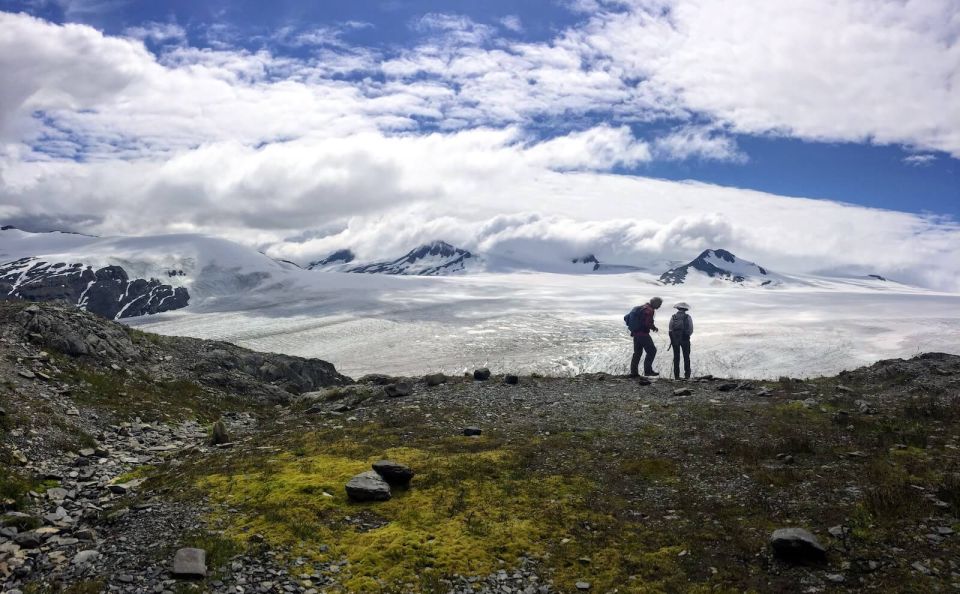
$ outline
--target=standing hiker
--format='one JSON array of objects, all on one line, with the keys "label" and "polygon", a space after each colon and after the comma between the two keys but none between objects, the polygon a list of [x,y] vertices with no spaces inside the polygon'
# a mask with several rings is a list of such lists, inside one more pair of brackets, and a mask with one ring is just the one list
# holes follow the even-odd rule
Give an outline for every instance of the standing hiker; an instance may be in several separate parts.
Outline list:
[{"label": "standing hiker", "polygon": [[639,377],[638,371],[641,353],[645,353],[644,360],[644,376],[656,376],[660,374],[653,370],[653,363],[657,350],[649,331],[657,332],[659,331],[654,322],[655,312],[662,304],[662,298],[654,297],[646,304],[633,308],[624,318],[633,338],[634,349],[630,367],[630,377]]},{"label": "standing hiker", "polygon": [[673,350],[673,373],[674,379],[680,379],[680,370],[679,366],[681,351],[683,355],[684,369],[684,379],[689,379],[691,375],[690,354],[691,344],[690,339],[693,332],[693,322],[691,317],[687,312],[691,307],[683,301],[673,306],[678,310],[671,318],[668,329],[671,346]]}]

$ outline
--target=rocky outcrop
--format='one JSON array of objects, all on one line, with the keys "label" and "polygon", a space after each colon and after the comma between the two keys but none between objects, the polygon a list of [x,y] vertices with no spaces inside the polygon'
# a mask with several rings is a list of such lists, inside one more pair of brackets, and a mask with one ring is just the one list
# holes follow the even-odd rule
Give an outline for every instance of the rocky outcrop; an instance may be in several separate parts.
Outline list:
[{"label": "rocky outcrop", "polygon": [[[325,361],[271,353],[256,352],[228,343],[181,337],[160,337],[136,340],[137,334],[122,325],[74,308],[49,304],[34,304],[25,308],[12,306],[0,310],[0,323],[12,317],[13,324],[5,324],[4,335],[16,340],[24,341],[71,356],[93,359],[103,366],[132,367],[155,374],[161,370],[173,380],[185,379],[254,399],[279,402],[287,401],[290,395],[314,391],[325,387],[352,384],[350,379],[338,373],[333,365]],[[164,361],[158,368],[157,359]]]},{"label": "rocky outcrop", "polygon": [[[130,278],[125,270],[118,266],[108,266],[97,269],[78,263],[52,263],[30,257],[0,265],[0,295],[7,299],[18,299],[36,302],[43,301],[65,301],[109,319],[120,319],[158,313],[186,307],[189,302],[189,294],[185,288],[162,283],[156,279]],[[176,271],[171,271],[170,277],[177,276]]]},{"label": "rocky outcrop", "polygon": [[691,273],[698,273],[710,278],[738,284],[743,284],[747,282],[755,282],[764,287],[781,283],[780,279],[776,275],[772,275],[764,268],[752,262],[737,258],[734,254],[722,249],[706,250],[688,264],[670,269],[662,274],[659,280],[665,284],[679,285],[687,282]]}]

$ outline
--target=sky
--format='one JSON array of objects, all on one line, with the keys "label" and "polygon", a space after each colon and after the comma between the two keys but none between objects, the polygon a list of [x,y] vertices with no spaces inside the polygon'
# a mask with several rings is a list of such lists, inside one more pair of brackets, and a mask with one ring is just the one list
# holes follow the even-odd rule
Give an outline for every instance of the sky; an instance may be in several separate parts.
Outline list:
[{"label": "sky", "polygon": [[0,222],[32,230],[64,229],[107,236],[194,232],[226,237],[302,264],[347,246],[366,258],[394,256],[437,238],[486,253],[579,256],[589,253],[618,264],[689,258],[705,248],[725,248],[766,266],[794,272],[853,274],[881,273],[933,288],[960,292],[960,9],[955,0],[602,0],[450,1],[402,0],[258,1],[0,0]]}]

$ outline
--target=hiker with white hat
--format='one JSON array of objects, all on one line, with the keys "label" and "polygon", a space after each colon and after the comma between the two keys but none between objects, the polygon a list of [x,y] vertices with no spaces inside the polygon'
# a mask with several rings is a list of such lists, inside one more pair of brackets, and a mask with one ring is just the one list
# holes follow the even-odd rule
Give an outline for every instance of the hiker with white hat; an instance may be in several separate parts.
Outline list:
[{"label": "hiker with white hat", "polygon": [[673,306],[678,310],[671,318],[669,323],[668,332],[673,352],[673,371],[674,379],[680,379],[680,356],[682,351],[684,366],[684,379],[689,379],[691,375],[690,353],[691,345],[690,339],[693,332],[693,320],[687,312],[691,307],[683,301]]}]

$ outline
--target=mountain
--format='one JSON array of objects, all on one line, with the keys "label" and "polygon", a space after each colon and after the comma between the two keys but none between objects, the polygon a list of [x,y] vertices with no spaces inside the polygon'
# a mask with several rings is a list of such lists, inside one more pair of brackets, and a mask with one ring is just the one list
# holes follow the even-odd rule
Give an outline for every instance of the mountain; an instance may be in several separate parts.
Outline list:
[{"label": "mountain", "polygon": [[662,283],[675,285],[707,282],[713,284],[717,282],[729,282],[743,285],[774,286],[782,284],[783,278],[752,262],[737,258],[734,254],[722,249],[704,251],[695,259],[687,264],[673,268],[663,273],[659,278]]},{"label": "mountain", "polygon": [[[593,254],[589,254],[585,256],[571,259],[571,263],[575,265],[585,265],[586,271],[590,271],[599,273],[618,274],[642,271],[642,269],[635,266],[619,264],[611,264],[602,262]],[[584,272],[583,267],[574,272]]]},{"label": "mountain", "polygon": [[[56,262],[52,263],[39,258],[29,257],[0,265],[0,297],[7,299],[21,299],[31,301],[66,301],[81,308],[110,319],[119,319],[162,312],[186,307],[189,302],[189,295],[186,289],[165,284],[154,278],[148,280],[142,278],[130,279],[124,269],[118,266],[106,266],[96,270],[81,263]],[[169,276],[175,276],[178,271],[168,271]]]},{"label": "mountain", "polygon": [[[479,265],[480,260],[470,252],[453,246],[443,241],[435,241],[412,250],[402,257],[392,261],[376,262],[343,269],[344,272],[357,273],[403,275],[436,276],[455,274],[464,272]],[[339,262],[348,263],[352,261],[354,255],[348,250],[342,250],[319,262],[327,262],[324,266],[328,269]]]},{"label": "mountain", "polygon": [[248,295],[260,289],[273,286],[297,269],[293,266],[278,262],[254,250],[226,240],[189,234],[134,237],[100,237],[60,232],[31,233],[8,227],[0,231],[0,299],[15,299],[33,301],[64,301],[109,319],[122,319],[180,309],[199,301],[211,302],[231,299],[240,294]]},{"label": "mountain", "polygon": [[342,249],[334,252],[325,258],[309,263],[307,270],[316,270],[340,272],[345,272],[350,268],[350,264],[357,260],[355,255],[350,249]]}]

